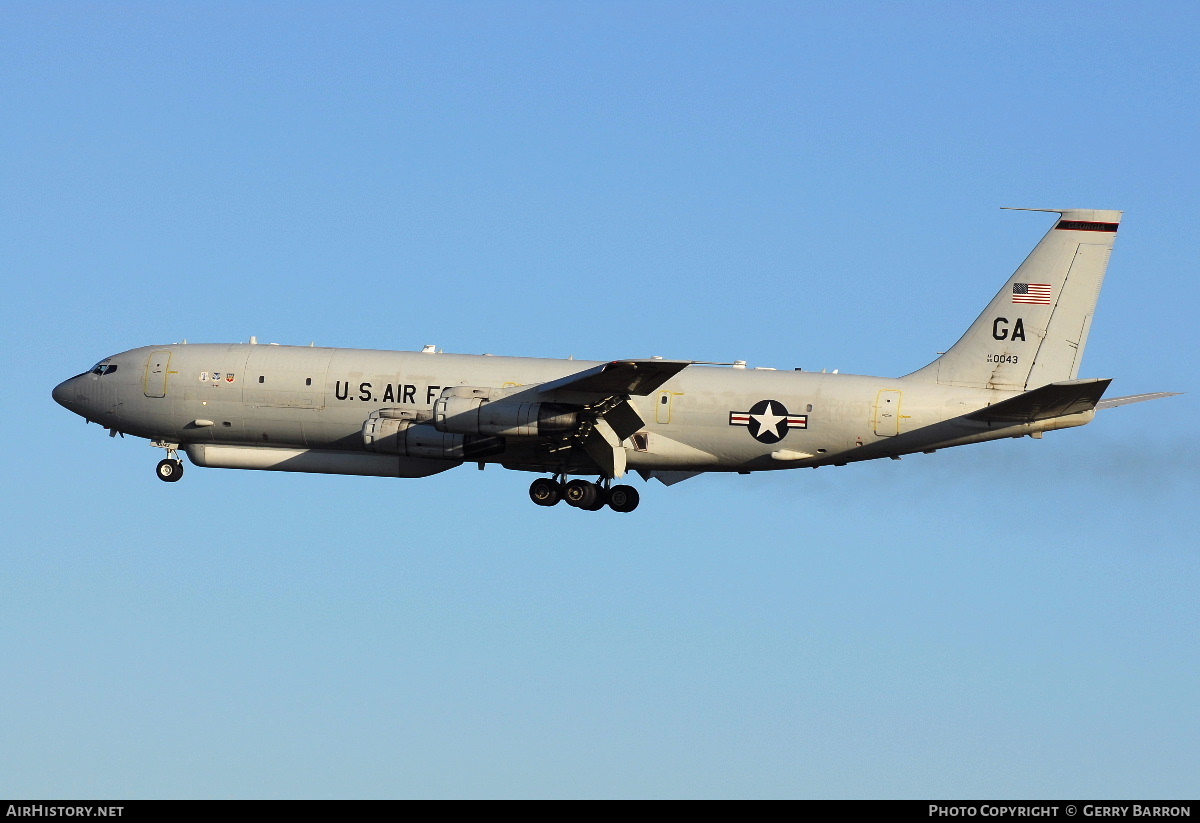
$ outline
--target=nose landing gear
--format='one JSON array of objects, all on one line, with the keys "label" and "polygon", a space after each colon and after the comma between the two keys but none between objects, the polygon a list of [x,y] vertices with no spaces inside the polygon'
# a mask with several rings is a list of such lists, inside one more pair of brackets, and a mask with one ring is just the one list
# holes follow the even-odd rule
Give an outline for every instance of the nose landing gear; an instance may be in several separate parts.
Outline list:
[{"label": "nose landing gear", "polygon": [[157,464],[156,473],[159,479],[165,482],[176,482],[181,479],[184,470],[183,464],[176,450],[179,444],[171,444],[160,441],[153,441],[152,445],[166,450],[167,458],[162,460]]},{"label": "nose landing gear", "polygon": [[164,459],[159,462],[156,469],[156,473],[160,480],[167,482],[175,482],[182,478],[183,472],[183,465],[181,461],[177,459]]}]

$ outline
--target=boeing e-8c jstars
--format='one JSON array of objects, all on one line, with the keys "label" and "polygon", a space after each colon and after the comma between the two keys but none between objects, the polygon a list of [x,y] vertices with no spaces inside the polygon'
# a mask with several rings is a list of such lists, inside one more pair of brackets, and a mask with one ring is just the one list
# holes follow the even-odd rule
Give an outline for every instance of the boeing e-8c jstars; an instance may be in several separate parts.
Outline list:
[{"label": "boeing e-8c jstars", "polygon": [[115,433],[145,437],[168,453],[156,469],[161,480],[177,481],[183,472],[179,449],[197,466],[414,478],[434,475],[469,461],[548,475],[533,481],[529,493],[535,503],[550,507],[561,499],[580,509],[632,512],[640,498],[633,486],[612,484],[630,471],[671,484],[703,472],[746,472],[830,466],[950,447],[1083,425],[1093,419],[1096,409],[1159,397],[1167,393],[1100,400],[1111,380],[1077,378],[1121,211],[1053,210],[1060,218],[956,344],[935,361],[907,376],[895,378],[773,370],[652,358],[600,362],[445,354],[428,347],[420,353],[248,344],[149,346],[115,355],[53,389],[56,402]]}]

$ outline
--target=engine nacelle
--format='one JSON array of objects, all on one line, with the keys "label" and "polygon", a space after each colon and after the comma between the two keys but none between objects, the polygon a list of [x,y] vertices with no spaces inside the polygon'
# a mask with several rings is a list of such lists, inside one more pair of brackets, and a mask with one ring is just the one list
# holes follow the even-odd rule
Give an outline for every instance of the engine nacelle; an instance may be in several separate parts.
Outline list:
[{"label": "engine nacelle", "polygon": [[430,424],[392,417],[371,415],[365,422],[362,430],[364,446],[370,451],[409,457],[436,458],[455,460],[474,459],[501,453],[505,447],[503,439],[496,437],[480,437],[439,431]]},{"label": "engine nacelle", "polygon": [[578,425],[578,409],[567,405],[543,402],[526,403],[496,397],[498,390],[469,387],[452,387],[446,389],[435,403],[433,411],[433,425],[441,432],[490,437],[535,437],[574,430]]}]

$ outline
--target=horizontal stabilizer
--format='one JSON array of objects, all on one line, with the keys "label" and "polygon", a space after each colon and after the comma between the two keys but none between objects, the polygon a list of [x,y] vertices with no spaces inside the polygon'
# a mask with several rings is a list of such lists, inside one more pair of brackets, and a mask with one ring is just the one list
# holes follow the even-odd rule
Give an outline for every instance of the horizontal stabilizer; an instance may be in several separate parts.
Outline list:
[{"label": "horizontal stabilizer", "polygon": [[1085,379],[1052,383],[989,406],[970,414],[965,418],[992,423],[1027,423],[1081,413],[1095,409],[1112,379]]},{"label": "horizontal stabilizer", "polygon": [[625,395],[648,395],[654,391],[689,365],[691,361],[652,360],[637,360],[615,361],[537,386],[539,394],[555,391],[569,391],[590,393],[604,396]]},{"label": "horizontal stabilizer", "polygon": [[1103,400],[1097,403],[1096,409],[1106,409],[1150,400],[1179,395],[1182,393],[1174,392],[1156,392],[1115,398]]}]

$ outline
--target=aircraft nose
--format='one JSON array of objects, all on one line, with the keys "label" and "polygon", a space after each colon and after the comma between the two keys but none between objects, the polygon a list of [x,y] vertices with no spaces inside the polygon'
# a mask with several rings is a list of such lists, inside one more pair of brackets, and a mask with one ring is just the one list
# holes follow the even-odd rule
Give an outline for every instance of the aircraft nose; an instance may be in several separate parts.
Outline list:
[{"label": "aircraft nose", "polygon": [[59,404],[68,409],[74,411],[72,407],[73,392],[69,386],[78,378],[70,378],[58,384],[53,390],[52,395],[53,399]]}]

